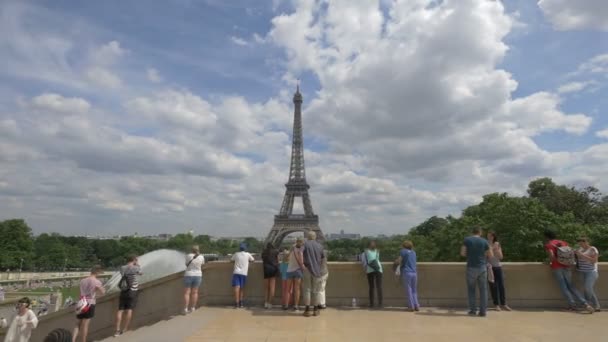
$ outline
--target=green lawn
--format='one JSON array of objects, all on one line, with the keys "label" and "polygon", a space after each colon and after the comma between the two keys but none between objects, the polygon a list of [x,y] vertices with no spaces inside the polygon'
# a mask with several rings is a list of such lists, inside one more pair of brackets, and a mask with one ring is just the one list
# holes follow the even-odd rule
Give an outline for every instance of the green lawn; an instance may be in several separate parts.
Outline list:
[{"label": "green lawn", "polygon": [[71,296],[76,301],[79,297],[79,286],[73,286],[75,287],[60,288],[54,287],[51,292],[51,288],[24,289],[17,292],[7,292],[6,295],[8,297],[15,297],[26,296],[30,293],[35,294],[47,294],[54,293],[58,291],[62,293],[62,301]]}]

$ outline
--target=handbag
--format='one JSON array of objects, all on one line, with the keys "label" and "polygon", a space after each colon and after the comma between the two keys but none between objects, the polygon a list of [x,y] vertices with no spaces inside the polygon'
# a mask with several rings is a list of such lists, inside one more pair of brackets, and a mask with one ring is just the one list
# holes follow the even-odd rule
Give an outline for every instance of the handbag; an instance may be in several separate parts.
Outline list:
[{"label": "handbag", "polygon": [[75,309],[76,307],[76,314],[78,315],[87,313],[90,309],[90,304],[85,296],[81,296],[79,300],[76,304]]},{"label": "handbag", "polygon": [[367,257],[367,253],[365,253],[366,262],[367,266],[368,266],[373,269],[374,272],[380,272],[381,267],[379,262],[378,260],[379,256],[379,252],[377,252],[377,254],[376,258],[370,261],[369,261]]}]

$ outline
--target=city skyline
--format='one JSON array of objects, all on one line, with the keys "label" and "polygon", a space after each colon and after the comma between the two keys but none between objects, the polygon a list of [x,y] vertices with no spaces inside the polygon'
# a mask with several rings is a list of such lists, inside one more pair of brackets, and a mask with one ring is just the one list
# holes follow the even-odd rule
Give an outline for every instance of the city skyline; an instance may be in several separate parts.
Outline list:
[{"label": "city skyline", "polygon": [[9,0],[0,2],[0,178],[0,219],[24,218],[36,233],[55,232],[67,235],[156,235],[196,227],[197,233],[215,236],[265,236],[280,206],[289,167],[293,113],[292,96],[299,78],[301,83],[307,178],[319,223],[326,234],[343,230],[359,235],[398,234],[432,216],[459,215],[461,210],[493,192],[524,194],[528,182],[537,177],[552,177],[557,183],[578,186],[592,185],[608,193],[608,85],[608,2],[599,0],[582,2],[560,0],[462,1],[409,0],[405,1],[202,1],[176,0],[140,5],[115,1],[77,3],[62,1],[40,3]]}]

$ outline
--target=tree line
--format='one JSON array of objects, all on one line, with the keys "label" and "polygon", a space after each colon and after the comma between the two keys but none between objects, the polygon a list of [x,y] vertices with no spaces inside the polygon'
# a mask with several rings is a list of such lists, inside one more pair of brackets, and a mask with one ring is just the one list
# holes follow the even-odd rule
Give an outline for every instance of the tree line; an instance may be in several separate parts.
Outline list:
[{"label": "tree line", "polygon": [[[141,255],[151,251],[165,248],[183,251],[188,251],[192,245],[197,244],[204,253],[212,253],[223,255],[236,252],[239,242],[228,239],[221,239],[214,241],[207,235],[193,236],[189,234],[179,234],[174,236],[167,241],[156,240],[143,237],[127,236],[116,240],[108,239],[90,239],[85,237],[65,236],[55,233],[44,233],[37,236],[33,236],[31,229],[23,219],[12,219],[0,222],[0,271],[10,270],[15,271],[21,268],[25,271],[58,271],[78,269],[87,269],[96,264],[113,269],[123,264],[129,255]],[[261,250],[263,243],[252,237],[244,240],[252,250]]]},{"label": "tree line", "polygon": [[[434,216],[410,230],[407,234],[392,237],[378,242],[381,249],[381,259],[388,261],[395,260],[403,240],[411,240],[414,244],[419,261],[446,262],[461,261],[459,250],[463,240],[469,234],[472,226],[481,226],[485,231],[492,230],[496,232],[503,247],[505,261],[538,262],[546,261],[546,255],[543,248],[543,233],[545,229],[553,229],[559,238],[571,244],[575,244],[578,237],[585,236],[600,250],[600,261],[608,261],[608,196],[604,196],[599,190],[593,187],[578,188],[556,184],[549,178],[540,178],[529,183],[526,196],[511,196],[506,193],[494,193],[483,196],[482,202],[464,209],[461,216],[457,218],[450,216],[444,218]],[[359,241],[343,240],[329,242],[328,246],[333,260],[346,260],[354,254],[359,253],[366,247],[370,239],[366,238]]]},{"label": "tree line", "polygon": [[[608,260],[603,251],[608,250],[608,197],[593,187],[579,188],[556,184],[549,178],[540,178],[529,183],[526,196],[511,196],[506,193],[493,193],[484,196],[482,202],[464,209],[460,217],[432,217],[401,235],[397,235],[378,241],[382,260],[389,261],[394,260],[404,239],[413,241],[420,261],[448,262],[461,260],[458,252],[464,237],[468,235],[472,226],[477,225],[496,232],[505,252],[505,261],[545,261],[545,254],[543,248],[543,231],[548,228],[553,229],[560,238],[573,244],[579,236],[587,236],[600,251],[600,260]],[[84,237],[64,236],[54,233],[35,236],[24,220],[13,219],[0,222],[0,270],[52,270],[85,269],[96,263],[108,268],[115,268],[124,263],[127,256],[131,254],[139,255],[158,249],[165,248],[187,251],[191,245],[198,244],[203,252],[224,255],[235,252],[240,242],[229,239],[212,240],[208,235],[177,234],[166,242],[142,237],[123,237],[118,240],[94,240]],[[363,250],[372,238],[364,238],[359,240],[340,240],[326,241],[330,261],[350,261]],[[262,242],[251,237],[245,239],[250,251],[262,251]]]}]

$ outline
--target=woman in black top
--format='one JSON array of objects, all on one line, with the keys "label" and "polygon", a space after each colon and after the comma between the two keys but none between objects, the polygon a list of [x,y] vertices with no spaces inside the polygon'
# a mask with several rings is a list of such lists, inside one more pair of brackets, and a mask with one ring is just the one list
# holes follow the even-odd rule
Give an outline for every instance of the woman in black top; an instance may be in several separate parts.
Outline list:
[{"label": "woman in black top", "polygon": [[271,244],[273,243],[268,243],[262,254],[263,267],[265,288],[265,302],[264,306],[267,310],[272,307],[272,301],[275,294],[275,290],[276,278],[280,272],[279,263],[279,251]]}]

